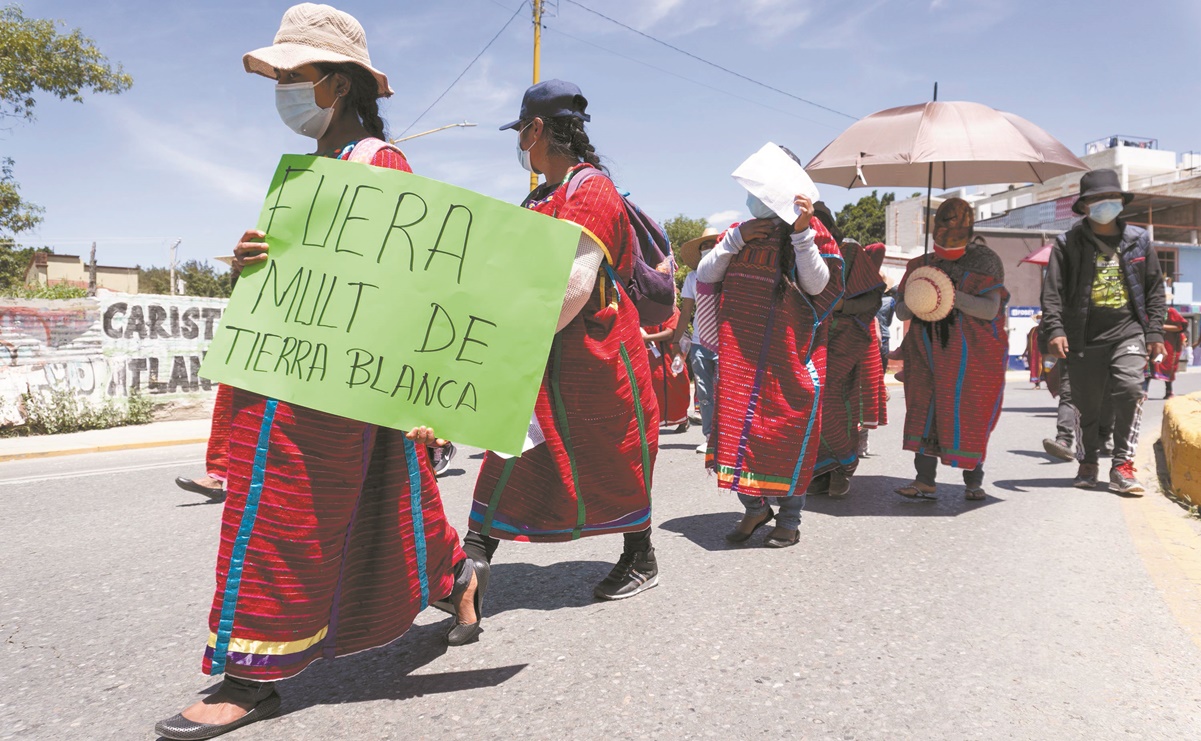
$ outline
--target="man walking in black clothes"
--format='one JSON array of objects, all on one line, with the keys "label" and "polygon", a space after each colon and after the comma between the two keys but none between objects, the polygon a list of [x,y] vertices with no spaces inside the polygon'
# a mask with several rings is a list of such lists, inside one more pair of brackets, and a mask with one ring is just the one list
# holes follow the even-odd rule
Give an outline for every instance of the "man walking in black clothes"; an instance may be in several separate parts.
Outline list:
[{"label": "man walking in black clothes", "polygon": [[1122,191],[1116,172],[1104,169],[1085,173],[1073,212],[1088,217],[1055,240],[1042,290],[1043,330],[1051,355],[1068,360],[1072,399],[1079,413],[1083,454],[1074,486],[1091,489],[1098,484],[1099,426],[1102,408],[1108,400],[1113,409],[1113,452],[1109,489],[1121,493],[1142,493],[1133,464],[1144,394],[1141,385],[1148,359],[1164,354],[1165,294],[1163,276],[1147,232],[1117,217],[1134,196]]}]

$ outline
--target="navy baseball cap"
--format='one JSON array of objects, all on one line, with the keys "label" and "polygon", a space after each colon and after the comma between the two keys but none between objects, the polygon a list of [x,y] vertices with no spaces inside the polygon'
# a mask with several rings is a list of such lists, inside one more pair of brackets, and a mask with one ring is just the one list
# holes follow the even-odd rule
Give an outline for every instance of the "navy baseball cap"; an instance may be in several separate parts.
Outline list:
[{"label": "navy baseball cap", "polygon": [[556,79],[552,79],[534,85],[525,92],[522,102],[519,119],[501,127],[500,130],[517,129],[522,121],[528,121],[536,117],[547,118],[573,116],[585,122],[590,121],[590,115],[584,112],[588,103],[578,86],[572,83]]}]

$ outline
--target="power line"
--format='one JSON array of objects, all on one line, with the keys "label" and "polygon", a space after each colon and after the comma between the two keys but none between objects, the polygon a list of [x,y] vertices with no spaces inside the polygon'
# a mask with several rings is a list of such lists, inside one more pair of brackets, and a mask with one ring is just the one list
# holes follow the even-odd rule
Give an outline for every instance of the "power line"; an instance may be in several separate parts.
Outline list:
[{"label": "power line", "polygon": [[552,26],[548,26],[546,30],[627,60],[650,68],[665,74],[722,94],[786,115],[817,125],[829,128],[838,128],[822,122],[804,117],[789,111],[774,107],[744,96],[696,80],[605,47],[588,40],[570,34]]},{"label": "power line", "polygon": [[397,138],[403,137],[408,132],[444,98],[503,33],[526,6],[527,2],[522,2],[502,27],[454,80],[418,117],[403,130]]},{"label": "power line", "polygon": [[647,39],[717,69],[759,86],[794,99],[805,104],[857,121],[859,117],[851,115],[793,94],[757,80],[717,64],[648,34],[644,32],[586,6],[576,0],[565,0],[569,3],[610,22]]}]

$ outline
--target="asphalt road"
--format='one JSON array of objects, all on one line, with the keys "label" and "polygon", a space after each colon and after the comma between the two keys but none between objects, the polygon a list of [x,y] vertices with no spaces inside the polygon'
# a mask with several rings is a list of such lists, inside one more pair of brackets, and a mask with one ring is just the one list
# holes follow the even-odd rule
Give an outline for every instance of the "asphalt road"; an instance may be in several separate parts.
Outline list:
[{"label": "asphalt road", "polygon": [[[910,503],[891,492],[912,477],[911,458],[899,450],[903,395],[894,389],[891,426],[873,434],[872,449],[845,501],[809,497],[799,547],[780,551],[726,545],[721,536],[739,517],[735,498],[717,490],[694,451],[701,433],[664,434],[655,480],[656,541],[662,586],[624,603],[595,603],[590,592],[621,551],[620,537],[593,538],[566,545],[503,544],[497,556],[482,640],[471,646],[449,649],[441,641],[448,617],[431,609],[393,646],[314,666],[283,685],[284,715],[228,736],[240,739],[714,738],[965,739],[1201,739],[1201,645],[1173,611],[1140,551],[1119,496],[1070,488],[1074,465],[1048,462],[1039,443],[1054,430],[1050,395],[1014,384],[990,449],[986,502],[966,503],[958,475],[942,470],[937,503]],[[173,487],[174,475],[201,473],[202,448],[189,446],[0,464],[0,739],[153,739],[152,726],[216,684],[199,673],[221,509]],[[464,525],[478,460],[465,451],[441,486],[453,524]],[[1148,403],[1144,429],[1157,431],[1162,403]],[[1182,392],[1201,387],[1194,374],[1179,382]]]}]

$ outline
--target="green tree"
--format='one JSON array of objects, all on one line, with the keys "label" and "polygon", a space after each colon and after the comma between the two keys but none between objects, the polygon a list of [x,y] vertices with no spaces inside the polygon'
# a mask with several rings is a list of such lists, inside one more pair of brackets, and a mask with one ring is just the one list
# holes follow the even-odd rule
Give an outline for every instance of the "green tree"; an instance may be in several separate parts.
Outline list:
[{"label": "green tree", "polygon": [[666,221],[662,225],[672,246],[673,254],[678,267],[676,277],[677,283],[681,283],[689,270],[681,261],[679,251],[681,246],[686,242],[702,235],[708,224],[707,220],[703,218],[690,218],[681,213]]},{"label": "green tree", "polygon": [[[51,93],[60,99],[82,102],[84,91],[116,94],[128,89],[133,81],[119,65],[114,68],[91,40],[76,29],[68,33],[59,33],[60,22],[25,17],[19,5],[11,4],[0,8],[0,119],[34,120],[35,93],[39,91]],[[13,160],[5,157],[0,163],[0,261],[6,266],[21,260],[16,248],[16,236],[35,227],[42,219],[43,208],[22,199],[13,174]],[[11,270],[0,271],[0,288],[11,287]]]},{"label": "green tree", "polygon": [[885,193],[881,198],[874,189],[871,194],[860,198],[858,202],[852,204],[848,203],[837,213],[836,218],[839,227],[846,237],[852,238],[864,245],[884,242],[886,231],[886,207],[895,201],[895,193]]},{"label": "green tree", "polygon": [[[206,261],[189,260],[176,268],[176,279],[184,282],[184,295],[193,296],[218,297],[225,298],[231,294],[231,276],[230,272],[218,273],[214,267]],[[170,269],[163,267],[139,267],[139,289],[140,293],[167,295],[171,294],[170,277]]]}]

